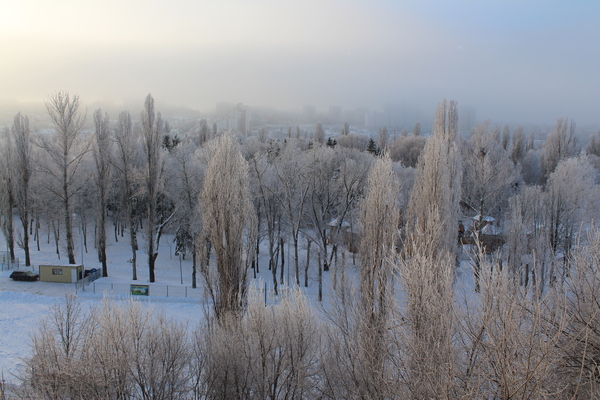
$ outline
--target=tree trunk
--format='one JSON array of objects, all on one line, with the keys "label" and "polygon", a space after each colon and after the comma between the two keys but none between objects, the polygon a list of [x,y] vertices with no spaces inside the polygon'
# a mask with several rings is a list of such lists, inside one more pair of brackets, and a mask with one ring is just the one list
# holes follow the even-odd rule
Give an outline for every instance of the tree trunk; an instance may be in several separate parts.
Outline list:
[{"label": "tree trunk", "polygon": [[[106,241],[107,243],[106,234],[106,215],[104,210],[100,210],[99,232],[98,243],[98,250],[101,264],[102,264],[102,277],[108,277],[107,263],[106,250]],[[103,199],[100,201],[105,204],[106,200]]]},{"label": "tree trunk", "polygon": [[328,270],[329,272],[329,266],[327,260],[328,253],[327,250],[327,242],[326,229],[323,229],[322,237],[323,241],[323,254],[324,258],[323,265],[323,271],[327,272]]},{"label": "tree trunk", "polygon": [[23,225],[23,230],[24,234],[23,239],[23,245],[25,256],[25,265],[30,267],[31,263],[30,258],[29,241],[29,237],[28,224],[26,220]]},{"label": "tree trunk", "polygon": [[67,247],[68,258],[69,264],[74,264],[77,262],[75,260],[74,243],[72,227],[72,223],[70,206],[68,198],[68,190],[66,170],[63,179],[64,177],[63,194],[65,197],[63,201],[65,224]]},{"label": "tree trunk", "polygon": [[[280,238],[280,242],[281,262],[280,280],[280,284],[284,285],[284,269],[285,259],[284,244],[284,240],[281,236]],[[289,286],[289,281],[288,284]]]},{"label": "tree trunk", "polygon": [[[132,279],[137,281],[137,251],[138,247],[137,242],[137,234],[133,219],[130,215],[129,218],[130,242],[132,253]],[[132,212],[129,210],[127,211],[130,213]]]},{"label": "tree trunk", "polygon": [[318,302],[322,301],[322,274],[323,270],[321,262],[321,254],[319,251],[318,256]]},{"label": "tree trunk", "polygon": [[194,243],[192,246],[192,288],[196,288],[197,286],[196,268],[197,258],[196,239],[194,239]]},{"label": "tree trunk", "polygon": [[307,244],[306,263],[304,273],[304,286],[307,287],[308,287],[308,274],[309,266],[310,254],[311,240],[309,239],[307,239]]},{"label": "tree trunk", "polygon": [[298,234],[296,233],[293,238],[294,242],[294,253],[295,273],[295,277],[296,285],[300,287],[299,270],[299,259],[298,238]]}]

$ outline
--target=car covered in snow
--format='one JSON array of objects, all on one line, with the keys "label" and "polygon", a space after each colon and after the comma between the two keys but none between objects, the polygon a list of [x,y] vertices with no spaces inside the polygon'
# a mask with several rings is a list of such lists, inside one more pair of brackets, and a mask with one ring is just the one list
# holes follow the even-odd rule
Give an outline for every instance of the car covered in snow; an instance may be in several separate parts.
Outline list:
[{"label": "car covered in snow", "polygon": [[31,271],[22,271],[16,270],[11,273],[10,278],[16,281],[37,281],[40,275]]}]

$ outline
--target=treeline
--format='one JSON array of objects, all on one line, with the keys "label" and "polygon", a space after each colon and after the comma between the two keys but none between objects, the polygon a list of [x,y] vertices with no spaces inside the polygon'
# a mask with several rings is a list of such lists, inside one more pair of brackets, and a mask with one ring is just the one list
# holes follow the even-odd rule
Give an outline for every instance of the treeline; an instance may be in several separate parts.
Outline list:
[{"label": "treeline", "polygon": [[[20,372],[21,385],[12,393],[22,399],[246,399],[467,398],[596,398],[599,394],[597,356],[600,342],[598,304],[600,289],[600,235],[596,234],[572,258],[569,284],[553,287],[541,294],[518,284],[509,269],[500,269],[497,262],[483,261],[479,294],[473,297],[471,289],[453,284],[451,257],[441,260],[433,255],[421,255],[391,264],[390,273],[402,277],[401,292],[391,296],[393,282],[382,285],[391,291],[377,290],[375,297],[366,288],[369,278],[362,279],[358,288],[351,283],[344,270],[331,297],[331,309],[318,313],[299,292],[283,297],[278,305],[265,306],[259,293],[250,294],[243,316],[229,315],[188,326],[134,302],[123,305],[107,301],[92,310],[83,310],[74,297],[56,305],[34,334],[32,352]],[[381,270],[375,273],[382,284],[385,274]]]},{"label": "treeline", "polygon": [[[133,255],[137,247],[137,229],[145,229],[150,272],[163,229],[175,230],[179,251],[189,251],[213,307],[201,329],[171,331],[160,318],[147,315],[124,319],[158,318],[148,326],[165,326],[165,333],[154,337],[156,329],[140,330],[95,343],[106,336],[85,329],[112,330],[112,315],[135,312],[133,307],[69,321],[62,310],[52,314],[54,328],[42,329],[24,374],[24,388],[49,398],[429,398],[527,398],[597,396],[598,290],[600,241],[592,222],[598,213],[598,163],[593,140],[585,153],[578,147],[574,123],[561,118],[543,146],[537,149],[521,130],[495,129],[486,123],[476,126],[468,140],[457,134],[457,103],[443,101],[437,108],[431,136],[424,140],[415,167],[392,160],[392,149],[404,141],[420,142],[418,130],[389,142],[386,129],[379,132],[380,147],[369,144],[363,151],[342,146],[351,134],[346,127],[336,141],[326,141],[321,126],[311,138],[291,137],[276,142],[263,133],[256,138],[213,132],[201,121],[197,136],[173,137],[148,95],[137,129],[128,113],[122,113],[112,133],[107,204],[103,208],[94,188],[102,183],[101,131],[111,123],[101,112],[95,113],[95,142],[84,141],[72,151],[50,152],[48,142],[38,138],[40,186],[62,206],[67,242],[72,200],[79,199],[82,213],[94,207],[84,202],[95,198],[96,216],[109,212],[115,222],[115,238],[128,229]],[[283,277],[283,242],[290,242],[294,250],[294,281],[302,285],[299,252],[301,239],[316,247],[318,276],[329,271],[332,284],[326,308],[318,318],[298,297],[267,308],[248,298],[248,274],[259,269],[257,258],[261,243],[266,244],[275,292]],[[123,370],[109,363],[100,383],[77,374],[94,358],[100,360],[111,340],[122,341]],[[456,266],[465,256],[459,241],[459,220],[471,217],[472,272]],[[89,344],[65,345],[64,326],[81,326],[81,341],[91,338]],[[483,226],[491,215],[501,221],[502,235],[496,234],[493,250]],[[56,136],[73,137],[70,123],[80,121],[72,116],[56,124]],[[49,112],[66,109],[52,104],[74,104],[63,93],[48,103]],[[47,348],[55,361],[44,367]],[[91,149],[95,163],[85,163]],[[357,250],[359,261],[349,265]]]},{"label": "treeline", "polygon": [[[203,226],[202,212],[206,202],[200,201],[213,140],[224,134],[203,120],[186,124],[189,130],[184,138],[172,133],[170,125],[154,108],[154,100],[148,96],[137,121],[125,110],[114,120],[100,110],[94,111],[90,125],[81,110],[78,97],[61,92],[51,96],[46,105],[54,132],[32,133],[27,116],[18,114],[2,139],[1,199],[2,227],[12,258],[17,246],[23,249],[26,265],[30,265],[31,243],[39,249],[41,241],[53,242],[58,258],[66,256],[70,264],[76,261],[74,230],[81,230],[86,252],[90,240],[98,254],[104,276],[108,276],[107,259],[107,225],[113,225],[112,240],[127,240],[131,247],[132,278],[137,279],[138,249],[144,249],[150,281],[154,281],[154,264],[163,231],[176,234],[176,251],[192,256],[194,263],[193,286],[201,263],[213,249]],[[351,133],[347,123],[336,138],[325,138],[325,131],[319,123],[311,133],[288,129],[287,137],[273,140],[262,127],[256,136],[233,136],[245,160],[254,220],[251,231],[257,253],[261,243],[267,243],[274,287],[278,283],[275,274],[284,272],[276,260],[283,253],[282,242],[293,247],[293,275],[297,285],[307,281],[300,264],[300,249],[312,245],[313,252],[321,253],[325,272],[341,247],[357,249],[360,236],[359,204],[364,195],[367,173],[376,158],[386,152],[393,163],[393,178],[400,187],[398,216],[389,215],[405,237],[408,231],[405,218],[418,162],[427,140],[417,122],[412,132],[393,137],[384,126],[373,139]],[[535,249],[538,260],[568,254],[579,233],[582,222],[590,220],[598,214],[597,183],[599,139],[593,136],[584,152],[579,144],[573,120],[560,119],[544,145],[535,147],[533,135],[527,136],[519,126],[512,134],[507,125],[501,129],[484,122],[474,128],[469,139],[457,135],[453,140],[461,156],[453,176],[458,179],[459,212],[450,223],[456,225],[461,217],[494,217],[504,228],[508,263],[518,264]],[[247,254],[249,265],[259,268],[255,255]],[[547,281],[551,273],[543,269],[536,277]],[[530,270],[534,265],[531,259],[525,262]],[[473,224],[465,219],[462,224],[469,228]]]}]

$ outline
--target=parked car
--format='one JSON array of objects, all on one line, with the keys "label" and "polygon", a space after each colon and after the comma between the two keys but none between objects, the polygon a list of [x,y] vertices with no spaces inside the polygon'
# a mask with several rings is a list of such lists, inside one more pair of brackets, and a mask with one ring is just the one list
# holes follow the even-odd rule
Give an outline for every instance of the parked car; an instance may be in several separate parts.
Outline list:
[{"label": "parked car", "polygon": [[16,281],[37,281],[40,275],[31,271],[22,271],[16,270],[11,273],[10,278]]},{"label": "parked car", "polygon": [[91,268],[93,269],[86,269],[84,273],[84,277],[86,277],[98,271],[96,268]]}]

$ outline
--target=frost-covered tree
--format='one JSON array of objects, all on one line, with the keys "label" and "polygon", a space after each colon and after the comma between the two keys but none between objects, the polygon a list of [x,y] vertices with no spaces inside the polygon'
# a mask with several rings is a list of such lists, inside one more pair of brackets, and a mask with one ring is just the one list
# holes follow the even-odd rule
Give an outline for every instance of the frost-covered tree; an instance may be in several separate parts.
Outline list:
[{"label": "frost-covered tree", "polygon": [[349,124],[348,122],[344,122],[340,135],[343,136],[348,135],[350,133]]},{"label": "frost-covered tree", "polygon": [[511,136],[509,126],[505,124],[503,127],[502,131],[501,144],[503,149],[507,151],[510,151],[511,140]]},{"label": "frost-covered tree", "polygon": [[460,370],[457,374],[463,396],[453,395],[452,398],[525,399],[557,397],[563,398],[565,386],[560,373],[557,368],[561,363],[562,341],[566,317],[564,313],[563,298],[557,293],[551,290],[542,294],[532,293],[529,287],[521,286],[509,268],[498,268],[498,260],[484,260],[480,283],[480,294],[474,298],[470,296],[466,299],[460,315],[461,326],[459,342],[463,344]]},{"label": "frost-covered tree", "polygon": [[411,250],[411,256],[400,259],[398,265],[404,295],[399,307],[401,315],[402,327],[398,329],[400,354],[396,355],[398,363],[402,365],[404,373],[399,377],[408,389],[410,394],[407,398],[423,399],[428,398],[455,398],[452,383],[456,373],[456,352],[454,340],[457,327],[455,317],[453,284],[454,280],[455,256],[447,251],[435,251],[419,237],[415,237],[416,241],[408,246]]},{"label": "frost-covered tree", "polygon": [[102,115],[102,111],[99,108],[94,114],[94,120],[95,130],[94,135],[95,141],[93,151],[95,166],[94,177],[97,194],[96,203],[96,220],[97,232],[96,237],[97,243],[98,257],[102,267],[102,277],[108,277],[106,249],[107,245],[106,228],[106,217],[111,168],[110,170],[111,160],[110,161],[112,144],[111,140],[110,121],[108,114]]},{"label": "frost-covered tree", "polygon": [[31,197],[31,192],[30,187],[33,170],[32,161],[32,150],[29,123],[28,117],[18,113],[15,117],[11,128],[12,138],[15,150],[14,162],[15,174],[15,191],[17,207],[22,227],[22,235],[21,245],[25,254],[25,266],[31,266],[29,243],[30,238],[29,231],[29,227],[33,203]]},{"label": "frost-covered tree", "polygon": [[15,202],[14,167],[14,149],[9,130],[5,129],[2,133],[0,145],[0,181],[2,189],[0,195],[0,225],[6,241],[6,245],[9,252],[9,256],[11,260],[15,260],[15,253],[14,249],[15,243],[14,235],[13,208]]},{"label": "frost-covered tree", "polygon": [[216,267],[201,264],[201,272],[207,292],[213,301],[215,315],[219,320],[230,314],[240,317],[247,293],[247,254],[253,242],[254,215],[250,194],[248,164],[240,152],[239,145],[231,135],[224,135],[211,142],[207,149],[207,164],[204,184],[200,197],[204,233],[214,249],[216,261]]},{"label": "frost-covered tree", "polygon": [[140,210],[141,200],[139,194],[142,185],[141,166],[141,157],[140,140],[138,132],[133,127],[129,112],[124,111],[119,114],[117,123],[114,130],[114,139],[116,146],[115,155],[112,159],[113,166],[115,170],[115,177],[117,184],[117,201],[120,205],[118,211],[124,218],[128,227],[129,233],[129,242],[132,252],[132,279],[137,281],[137,254],[138,246],[137,233],[140,216]]},{"label": "frost-covered tree", "polygon": [[426,253],[437,254],[449,253],[454,255],[457,248],[458,218],[462,176],[460,152],[456,143],[457,121],[457,113],[456,102],[452,101],[448,103],[444,100],[437,107],[432,135],[427,141],[420,157],[415,173],[415,179],[407,211],[407,223],[406,227],[407,241],[409,247],[419,243],[419,248]]},{"label": "frost-covered tree", "polygon": [[600,324],[600,235],[597,229],[592,229],[583,237],[581,242],[586,244],[580,246],[573,252],[570,278],[565,282],[569,296],[566,296],[566,324],[565,333],[559,347],[563,352],[560,366],[555,377],[559,382],[563,382],[566,386],[565,397],[578,398],[598,398],[600,394],[598,360],[600,356],[600,332],[598,328]]},{"label": "frost-covered tree", "polygon": [[399,185],[395,178],[389,156],[385,153],[372,167],[367,181],[365,197],[360,207],[361,219],[361,234],[360,253],[362,262],[360,268],[360,318],[359,322],[361,359],[365,365],[365,370],[371,374],[367,380],[371,385],[367,392],[377,393],[383,381],[385,360],[387,355],[386,346],[392,306],[392,271],[396,250],[395,243],[398,233],[398,210]]},{"label": "frost-covered tree", "polygon": [[249,161],[252,177],[256,185],[256,199],[260,204],[260,208],[266,224],[266,234],[268,239],[269,261],[269,269],[272,274],[273,289],[275,294],[279,294],[278,289],[277,270],[278,272],[278,257],[280,253],[280,242],[282,239],[281,222],[282,224],[283,212],[280,199],[283,195],[277,177],[274,164],[280,150],[277,144],[272,143],[265,147],[260,148],[249,157]]},{"label": "frost-covered tree", "polygon": [[595,219],[598,215],[598,199],[600,195],[600,188],[597,183],[598,173],[585,156],[581,157],[563,159],[550,176],[547,183],[547,197],[548,211],[547,222],[549,229],[551,249],[555,252],[562,251],[564,256],[568,257],[580,228],[587,228],[583,224]]},{"label": "frost-covered tree", "polygon": [[198,134],[199,138],[199,146],[201,146],[206,142],[211,139],[211,133],[207,122],[204,118],[200,120],[200,125]]},{"label": "frost-covered tree", "polygon": [[561,160],[570,157],[576,156],[580,152],[578,141],[575,132],[575,122],[566,118],[559,118],[554,129],[548,137],[544,145],[544,152],[541,161],[542,182],[545,183],[553,171],[554,171]]},{"label": "frost-covered tree", "polygon": [[542,175],[541,162],[540,151],[531,149],[526,151],[522,160],[521,161],[521,170],[523,181],[526,185],[538,185],[542,183]]},{"label": "frost-covered tree", "polygon": [[407,322],[404,344],[407,348],[407,384],[413,398],[437,398],[452,397],[450,392],[454,363],[452,338],[454,334],[453,303],[452,285],[457,244],[459,203],[461,190],[461,157],[456,143],[457,117],[456,102],[443,100],[437,107],[433,128],[433,135],[428,139],[416,169],[414,186],[411,192],[407,213],[406,236],[404,243],[404,256],[398,264],[405,293],[404,318]]},{"label": "frost-covered tree", "polygon": [[387,126],[382,126],[379,131],[377,144],[378,148],[382,151],[386,149],[388,145],[389,139],[389,134]]},{"label": "frost-covered tree", "polygon": [[493,139],[489,131],[489,123],[485,122],[475,127],[470,140],[463,150],[462,154],[463,166],[463,188],[462,201],[474,212],[480,216],[480,225],[483,217],[498,212],[508,199],[511,189],[515,187],[521,179],[515,166],[511,161],[508,151],[503,148],[502,144]]},{"label": "frost-covered tree", "polygon": [[316,143],[323,144],[325,141],[325,133],[322,125],[319,121],[319,123],[317,123],[314,134],[314,139]]},{"label": "frost-covered tree", "polygon": [[421,127],[419,121],[415,122],[412,133],[414,137],[415,136],[420,136],[421,134]]},{"label": "frost-covered tree", "polygon": [[306,155],[298,151],[297,143],[291,142],[284,147],[274,166],[277,179],[281,188],[281,195],[279,199],[285,220],[290,229],[291,234],[294,247],[294,276],[297,285],[300,285],[299,262],[299,234],[308,197],[309,184]]},{"label": "frost-covered tree", "polygon": [[46,177],[42,181],[45,189],[55,197],[61,203],[69,264],[75,264],[75,259],[72,216],[73,197],[84,187],[88,179],[87,177],[80,177],[80,172],[84,159],[90,148],[91,143],[83,139],[82,132],[86,119],[80,111],[79,95],[70,96],[68,92],[57,92],[45,103],[47,111],[54,126],[55,132],[51,135],[39,135],[37,144],[46,154],[45,162],[39,166],[42,174]]},{"label": "frost-covered tree", "polygon": [[504,233],[506,240],[505,252],[509,270],[513,271],[523,285],[535,287],[538,292],[542,293],[547,282],[548,274],[555,260],[549,239],[549,227],[547,223],[548,210],[547,205],[547,197],[540,186],[525,186],[520,192],[509,199],[506,228]]},{"label": "frost-covered tree", "polygon": [[317,147],[309,151],[307,155],[308,159],[309,195],[306,211],[307,219],[310,223],[312,239],[319,247],[323,255],[323,271],[329,271],[328,252],[328,243],[329,239],[328,232],[329,224],[336,216],[340,202],[341,191],[339,177],[339,162],[336,150],[326,147]]},{"label": "frost-covered tree", "polygon": [[204,170],[200,163],[194,142],[188,141],[180,144],[170,153],[169,159],[171,178],[165,184],[167,190],[174,200],[177,212],[174,218],[177,228],[175,240],[177,245],[176,252],[184,254],[191,253],[192,259],[192,287],[196,288],[197,282],[196,274],[197,268],[197,249],[202,231],[200,209],[198,201],[201,190]]},{"label": "frost-covered tree", "polygon": [[525,138],[522,127],[518,126],[514,133],[512,142],[511,159],[515,165],[519,164],[523,159],[525,155],[525,148],[526,144],[525,142]]},{"label": "frost-covered tree", "polygon": [[149,94],[146,98],[143,111],[141,113],[141,122],[143,146],[145,157],[145,180],[147,215],[147,225],[146,234],[149,275],[150,282],[155,282],[155,262],[158,255],[157,250],[158,245],[154,242],[158,239],[159,224],[157,212],[160,193],[163,182],[163,161],[161,144],[165,130],[165,125],[160,113],[155,113],[153,97]]},{"label": "frost-covered tree", "polygon": [[401,135],[392,142],[390,146],[390,156],[393,161],[399,162],[406,167],[416,167],[420,155],[426,143],[426,138],[421,136],[416,135],[403,136]]}]

